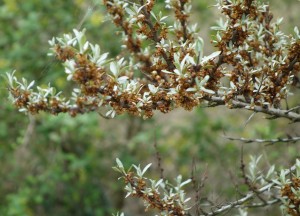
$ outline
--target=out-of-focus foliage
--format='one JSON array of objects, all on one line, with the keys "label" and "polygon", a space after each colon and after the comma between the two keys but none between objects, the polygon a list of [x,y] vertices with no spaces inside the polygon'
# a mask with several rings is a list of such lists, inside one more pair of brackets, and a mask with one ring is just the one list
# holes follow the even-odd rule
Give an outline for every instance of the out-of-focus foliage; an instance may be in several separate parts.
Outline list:
[{"label": "out-of-focus foliage", "polygon": [[[136,209],[131,205],[124,205],[122,184],[116,184],[116,175],[111,169],[117,156],[127,165],[140,161],[157,163],[156,152],[153,146],[155,133],[165,172],[174,177],[179,173],[183,174],[185,179],[190,177],[193,158],[199,163],[197,172],[204,172],[207,164],[212,168],[208,172],[210,184],[206,191],[212,199],[216,198],[214,192],[221,190],[223,194],[218,195],[219,199],[235,195],[235,188],[230,185],[223,185],[224,179],[230,179],[228,172],[224,172],[224,167],[239,163],[239,145],[222,139],[223,131],[244,135],[249,137],[258,136],[262,138],[273,137],[280,126],[270,122],[248,124],[251,130],[244,130],[243,124],[248,118],[239,116],[232,118],[235,114],[219,109],[208,112],[198,108],[193,114],[180,111],[148,121],[125,116],[115,120],[106,120],[95,114],[81,116],[74,119],[64,115],[57,117],[42,115],[27,117],[19,113],[7,102],[5,86],[1,85],[0,124],[0,215],[16,216],[45,215],[76,215],[95,216],[108,215],[116,209],[138,215],[144,214],[142,209]],[[100,44],[102,49],[114,55],[120,51],[120,43],[116,39],[115,28],[107,19],[99,0],[25,0],[0,0],[0,74],[16,69],[22,76],[42,82],[50,81],[60,89],[67,84],[62,77],[62,68],[52,57],[47,57],[48,47],[47,41],[53,37],[69,32],[74,28],[82,26],[86,28],[89,39]],[[214,12],[207,7],[213,2],[206,0],[194,2],[194,10],[198,12],[192,17],[193,21],[199,20],[199,27],[203,30],[203,34],[211,34],[203,27],[214,23]],[[272,10],[284,6],[288,10],[299,3],[293,0],[285,1],[270,1]],[[271,160],[285,158],[278,147],[269,147],[268,156]],[[298,156],[291,146],[288,152],[289,158]],[[264,148],[249,147],[249,151],[264,151]],[[238,175],[239,167],[231,171]],[[285,26],[287,30],[292,27],[292,23]],[[214,178],[217,172],[222,178]],[[293,21],[292,17],[287,21]]]},{"label": "out-of-focus foliage", "polygon": [[[77,119],[72,119],[66,116],[55,118],[40,115],[29,119],[15,111],[7,102],[6,88],[3,84],[1,88],[0,131],[0,153],[1,165],[0,172],[1,176],[0,185],[0,215],[107,215],[111,208],[110,204],[104,189],[103,178],[110,168],[103,165],[105,158],[110,158],[100,146],[105,136],[99,127],[98,116],[83,116]],[[109,50],[113,55],[120,47],[116,41],[108,40],[113,27],[108,23],[103,23],[106,17],[97,1],[54,1],[50,0],[42,1],[31,0],[27,1],[11,0],[0,2],[0,74],[15,69],[26,76],[45,81],[52,81],[56,86],[61,87],[65,85],[65,80],[60,77],[61,66],[46,54],[49,50],[48,42],[53,36],[71,31],[75,27],[83,26],[88,29],[91,37],[98,41],[100,31],[103,42],[103,49]]]},{"label": "out-of-focus foliage", "polygon": [[[27,1],[14,0],[4,1],[0,8],[0,23],[1,27],[0,36],[0,45],[2,54],[0,58],[0,66],[1,70],[10,70],[15,69],[25,74],[35,78],[46,79],[53,79],[58,77],[59,73],[55,72],[61,68],[52,60],[47,55],[49,48],[46,43],[54,36],[69,32],[74,28],[84,27],[88,29],[90,36],[95,40],[99,40],[99,32],[101,32],[101,40],[106,41],[103,44],[103,49],[108,49],[113,54],[120,47],[116,41],[109,40],[111,35],[106,33],[111,33],[113,26],[108,23],[101,25],[105,20],[105,15],[99,1],[71,1],[73,0],[59,1],[47,0],[42,2],[33,0]],[[57,80],[58,84],[64,81]]]}]

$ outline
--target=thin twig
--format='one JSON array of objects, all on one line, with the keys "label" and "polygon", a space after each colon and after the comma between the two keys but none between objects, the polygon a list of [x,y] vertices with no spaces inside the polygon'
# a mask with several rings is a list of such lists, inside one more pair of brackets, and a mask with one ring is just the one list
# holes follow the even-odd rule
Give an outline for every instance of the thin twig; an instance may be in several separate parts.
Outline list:
[{"label": "thin twig", "polygon": [[164,169],[162,167],[161,161],[161,157],[160,153],[158,149],[157,142],[157,137],[156,130],[154,130],[154,148],[156,152],[157,166],[160,172],[160,177],[161,179],[165,179],[164,176]]},{"label": "thin twig", "polygon": [[[218,215],[222,213],[231,209],[239,207],[251,199],[257,194],[252,191],[248,193],[245,196],[240,199],[233,202],[231,202],[227,205],[222,206],[222,207],[207,214],[209,216],[213,216]],[[274,182],[272,182],[264,186],[257,190],[257,193],[263,193],[276,185]],[[285,170],[284,174],[287,175],[294,171],[296,168],[296,166],[294,165],[289,169]],[[202,216],[206,216],[204,215],[199,215]],[[270,200],[269,202],[271,202]]]},{"label": "thin twig", "polygon": [[297,106],[292,108],[291,108],[286,111],[287,113],[300,109],[300,105]]},{"label": "thin twig", "polygon": [[27,126],[27,128],[24,135],[22,143],[19,147],[16,152],[16,156],[18,163],[19,164],[23,164],[25,159],[27,158],[29,153],[28,148],[33,138],[33,135],[35,131],[36,122],[35,117],[29,114],[28,116],[29,118],[29,122]]},{"label": "thin twig", "polygon": [[257,190],[256,186],[255,186],[251,183],[249,178],[247,177],[245,168],[246,166],[244,162],[243,146],[242,144],[241,151],[241,160],[240,158],[241,165],[240,167],[242,172],[242,176],[244,180],[244,183],[248,186],[249,190],[255,193],[257,197],[258,198],[265,204],[266,204],[266,200],[262,197],[260,193],[257,192]]},{"label": "thin twig", "polygon": [[[275,117],[278,118],[280,117],[288,119],[294,122],[300,122],[300,114],[291,111],[273,108],[265,108],[261,106],[252,106],[251,104],[244,102],[236,100],[232,100],[230,101],[231,105],[231,108],[236,109],[241,109],[239,108],[250,110],[256,112],[264,113]],[[209,102],[215,103],[213,104],[215,105],[224,105],[226,104],[225,99],[221,96],[212,96],[210,97],[204,97],[203,99]]]},{"label": "thin twig", "polygon": [[300,140],[300,137],[291,137],[285,138],[269,139],[249,139],[241,137],[242,138],[238,138],[223,136],[227,139],[235,141],[241,141],[245,143],[252,143],[256,142],[257,143],[261,143],[272,144],[280,142],[296,142]]},{"label": "thin twig", "polygon": [[244,127],[246,127],[248,123],[249,123],[256,113],[257,112],[253,112],[249,117],[246,122],[245,121]]},{"label": "thin twig", "polygon": [[204,188],[204,183],[207,178],[207,165],[204,172],[200,180],[200,182],[197,178],[196,180],[194,172],[196,171],[196,167],[195,160],[193,157],[192,167],[191,178],[193,186],[195,193],[195,201],[196,211],[196,215],[201,215],[199,214],[207,215],[206,211],[203,211],[205,210],[201,208],[200,203],[201,198],[200,195],[201,189]]},{"label": "thin twig", "polygon": [[253,203],[249,205],[245,205],[245,208],[256,208],[268,206],[273,205],[281,201],[280,200],[279,198],[275,199],[274,199],[270,201],[268,201],[261,203]]},{"label": "thin twig", "polygon": [[32,138],[32,136],[34,132],[36,122],[34,117],[33,116],[29,114],[28,116],[29,118],[29,123],[26,130],[23,141],[22,146],[22,148],[26,148],[29,144]]}]

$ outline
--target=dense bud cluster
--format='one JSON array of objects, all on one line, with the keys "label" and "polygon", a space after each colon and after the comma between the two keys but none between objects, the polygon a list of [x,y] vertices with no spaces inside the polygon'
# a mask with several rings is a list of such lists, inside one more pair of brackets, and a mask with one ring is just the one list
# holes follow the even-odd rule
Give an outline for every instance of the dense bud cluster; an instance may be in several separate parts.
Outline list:
[{"label": "dense bud cluster", "polygon": [[290,214],[288,215],[296,216],[300,214],[300,198],[299,194],[300,184],[300,178],[298,177],[293,177],[291,180],[291,182],[283,186],[283,187],[281,190],[281,196],[285,198],[286,200],[286,205],[285,207],[286,213]]},{"label": "dense bud cluster", "polygon": [[[227,1],[219,0],[215,6],[219,8],[225,16],[225,21],[220,20],[217,26],[211,28],[216,31],[216,36],[213,42],[218,51],[214,52],[208,56],[203,56],[203,41],[197,32],[197,27],[187,22],[191,8],[190,0],[167,0],[164,5],[175,13],[175,21],[170,24],[169,17],[165,16],[160,12],[156,14],[153,9],[155,5],[155,0],[146,1],[141,0],[137,3],[131,3],[121,0],[104,0],[104,4],[115,25],[122,29],[124,48],[130,52],[129,59],[119,56],[115,59],[108,59],[108,53],[101,54],[100,46],[87,41],[83,31],[74,30],[74,34],[67,34],[60,38],[54,38],[49,42],[57,59],[63,62],[69,80],[73,81],[79,86],[73,90],[72,96],[69,100],[57,93],[50,86],[46,89],[37,87],[37,92],[32,91],[33,82],[27,85],[26,81],[18,82],[13,73],[8,75],[10,90],[15,105],[22,111],[33,113],[43,111],[55,114],[66,112],[73,116],[91,111],[98,111],[100,107],[106,107],[107,111],[106,116],[114,117],[116,114],[129,113],[133,115],[141,115],[145,118],[152,117],[154,109],[166,113],[177,107],[182,107],[188,111],[205,101],[228,105],[233,108],[238,107],[234,102],[242,102],[244,108],[252,109],[256,106],[263,107],[266,111],[270,108],[278,108],[282,99],[286,99],[289,94],[290,86],[298,83],[298,76],[300,64],[300,34],[296,27],[294,36],[287,36],[279,30],[280,19],[272,23],[272,16],[268,6],[257,1]],[[293,120],[299,120],[297,115]]]},{"label": "dense bud cluster", "polygon": [[124,179],[126,185],[125,189],[127,192],[126,198],[128,196],[141,198],[144,202],[147,211],[151,209],[159,210],[160,215],[177,216],[182,216],[187,215],[188,211],[190,207],[186,205],[190,198],[186,198],[184,190],[181,190],[183,186],[191,182],[191,179],[182,182],[182,176],[178,176],[175,180],[176,180],[176,185],[170,184],[167,180],[161,179],[157,181],[150,179],[146,178],[144,175],[152,164],[148,164],[143,170],[140,166],[133,165],[135,171],[130,170],[126,171],[121,161],[117,158],[117,166],[113,168],[123,176],[120,178]]}]

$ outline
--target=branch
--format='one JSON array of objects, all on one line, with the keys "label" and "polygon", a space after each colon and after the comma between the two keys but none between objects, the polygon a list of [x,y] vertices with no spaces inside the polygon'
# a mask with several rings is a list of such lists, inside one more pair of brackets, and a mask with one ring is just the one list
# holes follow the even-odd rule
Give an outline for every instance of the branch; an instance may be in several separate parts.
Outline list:
[{"label": "branch", "polygon": [[32,115],[28,115],[29,119],[29,123],[26,130],[23,140],[22,145],[23,148],[26,148],[30,143],[33,136],[33,134],[35,130],[36,123],[35,119]]},{"label": "branch", "polygon": [[244,180],[244,183],[248,186],[249,190],[255,193],[258,198],[262,201],[262,203],[266,204],[267,203],[266,201],[257,190],[256,186],[253,184],[247,176],[245,169],[246,166],[244,162],[244,156],[243,147],[242,145],[241,152],[241,167],[240,167],[242,172],[242,176]]},{"label": "branch", "polygon": [[254,143],[252,142],[261,143],[268,143],[272,144],[280,142],[296,142],[300,140],[300,137],[281,138],[273,139],[252,139],[242,138],[244,137],[240,138],[236,138],[224,136],[227,139],[235,141],[241,141],[245,143]]},{"label": "branch", "polygon": [[[224,29],[219,34],[215,45],[219,50],[208,56],[202,57],[204,41],[200,38],[195,41],[187,40],[184,44],[176,42],[168,33],[168,29],[178,29],[173,26],[168,26],[163,20],[167,16],[158,19],[152,11],[155,2],[151,0],[144,4],[145,0],[140,0],[140,7],[133,7],[128,11],[122,8],[128,5],[123,1],[103,0],[115,24],[123,29],[127,47],[142,65],[131,57],[126,61],[120,56],[114,59],[108,59],[108,53],[101,54],[100,46],[92,44],[85,39],[85,31],[73,30],[74,34],[66,34],[61,38],[53,38],[49,43],[56,58],[64,64],[67,80],[75,82],[78,88],[74,88],[71,98],[64,97],[51,86],[47,88],[37,87],[37,91],[33,91],[34,81],[28,83],[25,78],[19,82],[13,73],[7,75],[11,100],[20,111],[36,114],[42,111],[55,115],[62,113],[68,113],[72,116],[97,111],[102,107],[107,109],[106,115],[112,117],[125,113],[146,118],[151,118],[156,110],[167,113],[178,107],[191,110],[206,101],[210,105],[225,105],[230,108],[240,108],[268,114],[273,118],[286,118],[293,122],[300,122],[300,115],[296,107],[285,111],[279,108],[281,101],[286,99],[294,76],[292,72],[297,70],[299,64],[300,36],[292,39],[288,42],[267,25],[260,31],[263,22],[270,23],[269,9],[258,4],[251,0],[246,1],[246,8],[240,9],[240,3],[227,3],[226,7],[221,4],[219,6],[227,17],[227,24],[222,24],[214,29]],[[282,46],[272,56],[275,61],[271,64],[269,54],[259,48],[259,46],[272,48],[275,41],[282,41]],[[186,0],[178,0],[180,8],[176,8],[178,20],[186,20],[186,11],[183,11]],[[245,13],[249,15],[248,26],[236,26],[242,19]],[[264,34],[269,36],[264,40],[252,40],[250,35]],[[146,80],[133,75],[140,69],[146,76]],[[149,52],[141,48],[149,45]],[[144,39],[153,42],[143,44]],[[243,10],[251,6],[251,11]],[[220,91],[225,94],[219,95]]]},{"label": "branch", "polygon": [[[232,202],[227,205],[225,205],[218,209],[207,214],[209,216],[213,216],[218,215],[224,212],[233,208],[236,208],[241,206],[249,200],[253,198],[256,194],[257,193],[261,194],[268,190],[276,185],[274,182],[272,182],[262,187],[254,192],[252,191],[250,192],[240,199],[236,201]],[[257,205],[258,208],[260,204],[261,205],[264,204],[264,205],[269,204],[271,205],[276,203],[277,201],[277,199],[275,199],[271,201],[266,202],[268,203],[257,204],[253,204],[253,207]],[[295,170],[296,170],[296,165],[293,165],[291,168],[285,171],[285,175],[288,175]],[[203,216],[205,215],[200,215]],[[251,208],[251,205],[250,206]]]},{"label": "branch", "polygon": [[29,118],[29,122],[26,129],[23,139],[22,143],[21,144],[18,148],[16,152],[16,156],[17,162],[19,164],[25,163],[24,162],[28,157],[29,159],[29,153],[28,149],[31,142],[32,141],[35,130],[36,124],[36,120],[33,116],[29,114],[28,116]]},{"label": "branch", "polygon": [[249,208],[256,208],[268,206],[273,205],[281,201],[279,200],[281,199],[277,198],[270,201],[266,201],[266,203],[254,203],[250,205],[247,205],[244,207]]},{"label": "branch", "polygon": [[300,109],[300,105],[296,106],[292,108],[291,108],[288,110],[286,111],[289,112],[294,111]]},{"label": "branch", "polygon": [[[293,112],[289,110],[285,110],[274,108],[266,108],[259,106],[252,106],[251,104],[244,102],[236,100],[232,100],[230,101],[231,107],[229,108],[238,109],[244,109],[251,110],[251,111],[264,113],[275,117],[278,118],[280,117],[288,119],[292,121],[293,122],[299,122],[300,120],[300,114]],[[217,96],[213,96],[211,97],[205,97],[204,99],[210,102],[216,103],[216,105],[224,105],[226,104],[225,99],[222,98]]]},{"label": "branch", "polygon": [[[145,17],[145,22],[149,28],[150,29],[152,38],[151,39],[156,43],[160,43],[161,39],[153,23],[152,22],[151,17],[151,13],[147,11],[147,10],[144,6],[141,11],[142,11],[142,13]],[[169,70],[173,70],[175,67],[175,66],[171,58],[166,54],[168,53],[163,50],[161,50],[161,53],[163,58],[166,62]],[[140,4],[143,5],[144,5],[144,0],[140,0]]]}]

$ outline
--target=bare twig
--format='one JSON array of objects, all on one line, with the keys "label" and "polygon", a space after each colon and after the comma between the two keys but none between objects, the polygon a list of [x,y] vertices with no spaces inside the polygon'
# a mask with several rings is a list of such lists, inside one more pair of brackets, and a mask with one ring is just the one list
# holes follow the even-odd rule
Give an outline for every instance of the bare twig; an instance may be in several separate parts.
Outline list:
[{"label": "bare twig", "polygon": [[292,108],[291,108],[286,111],[287,113],[290,112],[300,109],[300,105],[297,106]]},{"label": "bare twig", "polygon": [[201,189],[204,188],[204,183],[207,178],[207,167],[205,168],[205,172],[203,173],[201,178],[199,182],[199,180],[195,178],[195,174],[196,168],[195,159],[193,159],[192,170],[191,174],[191,178],[193,186],[195,193],[195,199],[196,213],[197,215],[204,214],[202,215],[207,215],[206,211],[203,211],[205,210],[201,208],[200,203],[201,198],[200,195]]},{"label": "bare twig", "polygon": [[156,130],[154,130],[154,148],[156,152],[157,165],[160,172],[160,177],[161,179],[165,179],[164,176],[164,170],[161,163],[161,157],[160,153],[158,149],[157,142],[157,137]]},{"label": "bare twig", "polygon": [[255,143],[253,142],[259,143],[272,144],[280,142],[296,142],[300,140],[300,137],[291,137],[285,138],[269,139],[249,139],[241,137],[242,138],[237,138],[229,137],[225,136],[225,138],[230,140],[237,141],[241,141],[245,143]]},{"label": "bare twig", "polygon": [[29,144],[32,138],[32,136],[34,132],[36,122],[34,117],[33,116],[29,114],[28,116],[29,118],[29,123],[26,130],[26,133],[25,133],[22,145],[22,148],[26,148]]},{"label": "bare twig", "polygon": [[24,135],[22,143],[19,147],[16,152],[16,157],[18,161],[19,164],[22,164],[24,159],[25,160],[28,156],[29,153],[28,148],[28,147],[33,137],[33,136],[35,129],[36,122],[34,116],[33,116],[29,114],[28,116],[29,118],[29,123],[28,123],[26,131]]},{"label": "bare twig", "polygon": [[277,199],[273,199],[273,200],[260,203],[253,203],[250,205],[245,205],[245,208],[256,208],[268,206],[273,205],[281,201],[280,200],[278,197]]},{"label": "bare twig", "polygon": [[256,113],[257,112],[253,112],[249,117],[245,123],[244,126],[245,128],[248,123],[249,123]]},{"label": "bare twig", "polygon": [[[231,108],[235,109],[239,109],[240,108],[250,110],[256,112],[264,113],[275,117],[278,118],[280,117],[288,119],[294,122],[299,122],[300,120],[300,114],[287,110],[278,109],[274,108],[266,108],[259,106],[252,106],[251,104],[244,102],[236,100],[231,100]],[[209,102],[213,102],[216,105],[225,105],[226,103],[224,98],[216,96],[211,96],[213,97],[204,97],[205,100]]]}]

